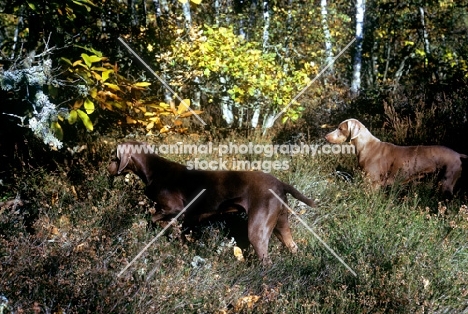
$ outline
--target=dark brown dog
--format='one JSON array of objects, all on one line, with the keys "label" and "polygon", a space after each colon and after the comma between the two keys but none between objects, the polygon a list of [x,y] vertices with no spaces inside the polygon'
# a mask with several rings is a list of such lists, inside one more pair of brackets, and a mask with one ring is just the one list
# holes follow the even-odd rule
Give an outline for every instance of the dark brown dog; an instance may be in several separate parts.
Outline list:
[{"label": "dark brown dog", "polygon": [[259,258],[265,263],[269,263],[268,252],[269,239],[272,233],[292,252],[297,252],[297,246],[292,238],[288,220],[288,209],[273,195],[269,189],[273,190],[286,203],[286,193],[290,194],[297,199],[312,207],[316,207],[314,201],[306,197],[293,187],[264,172],[256,171],[213,171],[189,170],[183,165],[167,160],[153,153],[145,152],[141,148],[149,148],[148,144],[137,142],[127,142],[117,146],[117,159],[111,162],[107,170],[114,176],[131,171],[140,177],[146,185],[145,195],[157,203],[157,210],[152,218],[154,222],[174,217],[184,209],[202,189],[207,189],[193,204],[186,209],[183,220],[183,228],[186,229],[213,215],[237,211],[246,211],[248,218],[248,238]]},{"label": "dark brown dog", "polygon": [[328,142],[337,144],[342,143],[349,139],[351,144],[355,146],[358,159],[359,165],[369,177],[374,188],[393,184],[398,176],[405,181],[404,183],[420,177],[425,174],[434,173],[442,171],[443,176],[441,180],[441,192],[448,196],[453,195],[453,189],[462,172],[462,164],[461,159],[468,158],[467,155],[457,153],[451,149],[443,146],[399,146],[386,142],[382,142],[370,133],[370,132],[362,123],[355,119],[349,119],[340,123],[336,130],[324,136]]}]

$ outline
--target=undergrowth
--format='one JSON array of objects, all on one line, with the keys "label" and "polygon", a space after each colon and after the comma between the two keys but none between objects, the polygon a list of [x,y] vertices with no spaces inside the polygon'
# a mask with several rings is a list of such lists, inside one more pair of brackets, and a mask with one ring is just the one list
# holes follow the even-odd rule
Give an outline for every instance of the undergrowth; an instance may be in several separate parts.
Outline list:
[{"label": "undergrowth", "polygon": [[[468,210],[462,194],[449,201],[439,200],[427,183],[372,192],[359,172],[355,170],[355,156],[316,155],[278,156],[289,160],[290,171],[273,171],[278,178],[295,186],[306,195],[319,200],[319,207],[311,209],[290,197],[290,205],[330,248],[355,272],[356,277],[296,219],[291,217],[293,236],[301,250],[295,255],[288,253],[273,236],[270,245],[272,264],[269,268],[261,266],[250,247],[244,253],[246,261],[238,261],[234,255],[233,242],[222,222],[207,223],[188,243],[182,243],[178,236],[178,226],[171,228],[142,254],[127,270],[120,275],[124,268],[163,227],[149,225],[149,212],[153,205],[143,194],[143,184],[134,176],[119,177],[111,184],[107,176],[105,162],[93,167],[76,156],[75,163],[52,172],[42,171],[25,171],[16,175],[16,192],[25,202],[24,206],[0,209],[0,313],[295,313],[441,313],[466,311],[468,306]],[[101,154],[110,154],[115,142],[101,143]],[[169,155],[171,159],[182,163],[193,156]],[[338,176],[335,167],[341,164],[350,174]],[[268,144],[268,138],[259,136],[249,140]],[[233,136],[230,140],[242,143],[248,140]],[[214,153],[203,158],[217,159]],[[166,138],[166,142],[178,140]]]}]

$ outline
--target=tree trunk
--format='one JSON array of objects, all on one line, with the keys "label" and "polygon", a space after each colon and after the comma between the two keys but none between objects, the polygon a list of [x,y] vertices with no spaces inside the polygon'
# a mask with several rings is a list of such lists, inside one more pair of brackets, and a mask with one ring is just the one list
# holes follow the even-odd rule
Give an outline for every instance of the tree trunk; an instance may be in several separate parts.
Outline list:
[{"label": "tree trunk", "polygon": [[182,4],[183,13],[185,20],[185,27],[187,31],[191,31],[190,30],[192,26],[192,21],[190,7],[190,1],[188,0]]},{"label": "tree trunk", "polygon": [[[331,36],[330,31],[328,25],[328,15],[327,4],[327,0],[321,0],[321,8],[322,22],[322,26],[324,34],[325,45],[326,59],[326,63],[328,64],[332,63],[333,59]],[[330,66],[327,72],[332,72],[333,70],[333,66]]]},{"label": "tree trunk", "polygon": [[263,0],[263,16],[264,22],[263,37],[262,35],[263,41],[263,49],[265,50],[268,44],[269,38],[270,15],[269,13],[268,2],[267,0]]},{"label": "tree trunk", "polygon": [[228,94],[227,96],[227,82],[225,77],[220,77],[220,82],[223,87],[221,99],[220,98],[221,106],[222,116],[227,125],[230,126],[233,124],[234,120],[233,107],[232,100]]},{"label": "tree trunk", "polygon": [[353,76],[351,86],[351,92],[357,95],[361,87],[361,78],[362,56],[363,30],[364,25],[365,7],[365,0],[357,0],[356,3],[356,49],[354,58],[353,71]]}]

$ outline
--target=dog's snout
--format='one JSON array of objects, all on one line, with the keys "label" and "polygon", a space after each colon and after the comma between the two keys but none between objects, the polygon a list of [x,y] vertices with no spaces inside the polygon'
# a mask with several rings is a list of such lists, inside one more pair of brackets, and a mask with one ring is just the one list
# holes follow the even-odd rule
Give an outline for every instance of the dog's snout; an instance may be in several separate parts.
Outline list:
[{"label": "dog's snout", "polygon": [[114,176],[118,175],[118,161],[111,161],[107,168],[108,171],[110,175]]}]

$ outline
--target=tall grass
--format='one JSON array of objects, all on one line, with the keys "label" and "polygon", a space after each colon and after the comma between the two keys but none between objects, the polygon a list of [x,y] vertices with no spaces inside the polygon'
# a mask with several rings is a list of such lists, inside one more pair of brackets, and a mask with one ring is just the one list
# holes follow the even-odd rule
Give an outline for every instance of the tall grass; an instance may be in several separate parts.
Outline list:
[{"label": "tall grass", "polygon": [[[18,176],[18,189],[21,195],[28,195],[28,204],[16,210],[3,208],[0,215],[0,302],[4,313],[22,312],[103,313],[379,313],[457,313],[468,310],[468,211],[463,198],[440,202],[427,185],[399,187],[372,193],[358,171],[353,172],[354,179],[350,182],[333,173],[337,163],[353,170],[354,156],[296,156],[288,158],[290,171],[275,171],[274,175],[294,185],[305,194],[320,200],[320,207],[311,209],[290,197],[290,205],[315,231],[356,273],[356,278],[295,218],[291,217],[293,236],[301,249],[296,255],[291,254],[273,237],[270,243],[272,265],[266,268],[260,265],[250,247],[245,253],[246,261],[238,261],[234,255],[231,239],[222,223],[207,224],[186,243],[179,241],[177,225],[156,241],[120,278],[116,276],[163,227],[149,225],[148,213],[154,205],[142,195],[142,182],[132,176],[117,178],[110,187],[104,165],[94,168],[86,165],[81,181],[71,180],[66,171],[25,173]],[[183,163],[189,156],[174,155],[166,157]],[[103,145],[102,154],[109,153],[113,145]],[[23,218],[31,213],[35,215],[30,225]],[[231,156],[238,158],[258,158],[258,156]],[[254,140],[268,142],[266,138],[259,137]],[[233,137],[238,142],[247,140]]]}]

